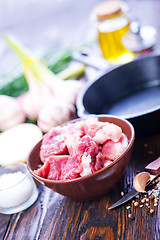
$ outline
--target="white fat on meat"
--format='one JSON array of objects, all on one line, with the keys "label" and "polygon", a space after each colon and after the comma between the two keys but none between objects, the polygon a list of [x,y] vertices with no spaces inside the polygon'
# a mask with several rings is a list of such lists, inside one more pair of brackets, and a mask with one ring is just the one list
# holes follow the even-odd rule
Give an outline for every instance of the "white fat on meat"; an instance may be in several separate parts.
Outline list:
[{"label": "white fat on meat", "polygon": [[118,126],[112,123],[106,123],[104,127],[98,130],[93,138],[93,140],[97,143],[103,144],[105,141],[110,139],[114,142],[120,141],[119,140],[122,135],[122,129]]},{"label": "white fat on meat", "polygon": [[89,174],[92,173],[91,170],[91,168],[89,164],[90,164],[91,160],[91,156],[89,155],[87,156],[83,155],[82,158],[82,162],[83,170],[80,175],[82,176],[80,177],[85,176]]}]

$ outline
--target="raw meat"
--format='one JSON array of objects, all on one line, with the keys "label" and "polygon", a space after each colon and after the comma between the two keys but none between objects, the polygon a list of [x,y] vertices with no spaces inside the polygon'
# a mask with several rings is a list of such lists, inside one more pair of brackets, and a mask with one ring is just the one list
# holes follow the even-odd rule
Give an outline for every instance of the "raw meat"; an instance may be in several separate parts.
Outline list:
[{"label": "raw meat", "polygon": [[52,180],[69,180],[88,175],[110,165],[116,159],[123,153],[128,145],[128,140],[126,135],[122,133],[122,129],[118,126],[112,123],[106,122],[101,122],[96,119],[91,119],[87,120],[81,120],[64,126],[52,128],[43,138],[41,147],[40,152],[40,156],[43,166],[34,172],[38,175],[38,176]]},{"label": "raw meat", "polygon": [[65,135],[59,130],[55,128],[56,129],[54,129],[46,134],[42,141],[41,149],[40,154],[40,156],[43,163],[47,157],[54,155],[64,155],[68,154],[68,149],[65,142]]}]

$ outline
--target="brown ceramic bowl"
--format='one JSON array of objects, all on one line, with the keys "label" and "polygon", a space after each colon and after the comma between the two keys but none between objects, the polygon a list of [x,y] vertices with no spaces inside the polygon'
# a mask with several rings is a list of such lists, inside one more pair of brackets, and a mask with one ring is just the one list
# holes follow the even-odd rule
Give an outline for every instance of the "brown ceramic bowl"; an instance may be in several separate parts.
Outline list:
[{"label": "brown ceramic bowl", "polygon": [[[29,156],[27,162],[28,169],[34,178],[46,186],[59,193],[66,196],[78,201],[93,200],[100,197],[105,195],[108,192],[113,189],[115,185],[122,176],[129,162],[130,156],[134,141],[135,136],[135,132],[133,127],[128,121],[114,116],[108,115],[95,115],[99,121],[106,122],[114,123],[122,128],[123,133],[125,133],[129,140],[129,143],[127,148],[122,155],[117,158],[112,164],[98,171],[93,173],[86,176],[71,180],[50,180],[37,176],[34,172],[38,167],[41,162],[39,154],[40,150],[41,142],[42,140],[34,147]],[[78,121],[81,119],[77,119],[73,121]]]}]

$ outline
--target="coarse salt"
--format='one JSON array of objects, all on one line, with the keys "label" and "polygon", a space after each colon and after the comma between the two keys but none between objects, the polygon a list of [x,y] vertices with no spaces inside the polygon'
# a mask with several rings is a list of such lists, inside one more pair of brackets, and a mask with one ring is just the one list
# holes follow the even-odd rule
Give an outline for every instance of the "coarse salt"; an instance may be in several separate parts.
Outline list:
[{"label": "coarse salt", "polygon": [[14,173],[2,174],[4,175],[0,176],[0,190],[1,190],[12,187],[13,186],[22,180],[25,176],[25,174],[20,171],[18,171]]},{"label": "coarse salt", "polygon": [[18,206],[28,200],[32,192],[33,188],[33,184],[27,175],[19,171],[12,173],[7,173],[0,176],[0,208],[10,208]]}]

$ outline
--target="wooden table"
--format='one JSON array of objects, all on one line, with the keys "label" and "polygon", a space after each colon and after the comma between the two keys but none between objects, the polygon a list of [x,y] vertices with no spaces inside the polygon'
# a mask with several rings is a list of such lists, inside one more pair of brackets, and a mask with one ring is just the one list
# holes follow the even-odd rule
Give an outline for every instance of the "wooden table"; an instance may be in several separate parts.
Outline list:
[{"label": "wooden table", "polygon": [[[133,203],[131,202],[114,210],[106,210],[109,206],[121,197],[121,192],[127,192],[132,185],[132,180],[137,171],[138,170],[142,170],[145,165],[160,155],[160,133],[151,137],[143,138],[136,140],[131,160],[129,166],[126,171],[124,176],[121,180],[111,192],[99,200],[83,202],[76,202],[66,197],[60,195],[41,185],[38,185],[39,193],[39,198],[33,206],[26,210],[17,214],[9,215],[4,215],[0,214],[0,239],[25,239],[29,240],[36,239],[68,239],[108,239],[106,240],[115,239],[149,239],[160,239],[160,214],[159,205],[153,209],[156,211],[152,214],[148,213],[150,209],[144,204],[143,208],[138,207],[134,207]],[[130,212],[134,214],[135,219],[131,220],[128,216]],[[153,207],[153,200],[149,200],[149,205]],[[131,208],[127,210],[127,206],[131,206]],[[144,197],[140,197],[139,201]]]},{"label": "wooden table", "polygon": [[[130,202],[114,210],[108,210],[108,207],[121,198],[121,192],[126,193],[132,186],[132,181],[138,170],[143,171],[143,168],[150,162],[160,156],[160,133],[151,136],[136,138],[132,156],[128,167],[120,182],[115,186],[113,190],[102,198],[94,201],[76,202],[70,199],[60,195],[43,186],[38,184],[39,195],[38,199],[33,206],[26,210],[17,214],[9,215],[0,214],[0,239],[27,240],[39,239],[44,240],[52,239],[56,240],[75,239],[85,240],[90,239],[108,239],[106,240],[119,239],[137,240],[144,239],[160,239],[160,205],[153,207],[153,200],[149,200],[149,206],[154,208],[154,213],[150,215],[148,206],[136,207]],[[88,30],[90,25],[87,21],[89,12],[97,1],[80,1],[80,2],[69,0],[66,4],[64,0],[62,1],[47,1],[44,9],[45,15],[40,14],[40,20],[37,13],[32,22],[28,19],[28,25],[21,13],[23,21],[17,25],[8,20],[8,26],[6,22],[5,29],[10,29],[32,46],[41,46],[44,40],[43,31],[39,31],[44,29],[44,35],[47,36],[47,40],[51,45],[51,36],[48,31],[53,27],[54,31],[59,33],[56,40],[65,36],[61,40],[63,45],[68,37],[68,41],[80,44],[78,39],[87,40],[82,37]],[[150,24],[158,30],[157,35],[159,40],[159,29],[160,25],[159,16],[160,4],[159,0],[149,1],[130,0],[129,3],[134,17],[140,19],[142,24]],[[0,57],[4,56],[4,60],[11,59],[11,54],[9,51],[5,57],[2,53]],[[29,7],[27,8],[28,14],[32,8],[30,3],[23,2]],[[128,217],[129,212],[133,214],[136,219],[132,220]],[[5,63],[3,63],[3,70],[7,69]],[[0,26],[1,33],[5,30]],[[43,4],[39,10],[42,13]],[[74,37],[69,37],[73,31]],[[9,62],[12,66],[15,60]],[[7,7],[3,9],[7,14]],[[159,49],[159,43],[157,43],[156,48]],[[29,27],[32,25],[34,26],[34,30]],[[142,195],[138,201],[140,202],[143,197]],[[56,24],[56,20],[62,21]],[[45,31],[45,26],[49,30]],[[77,29],[74,28],[76,23]],[[131,208],[126,207],[131,205]]]}]

